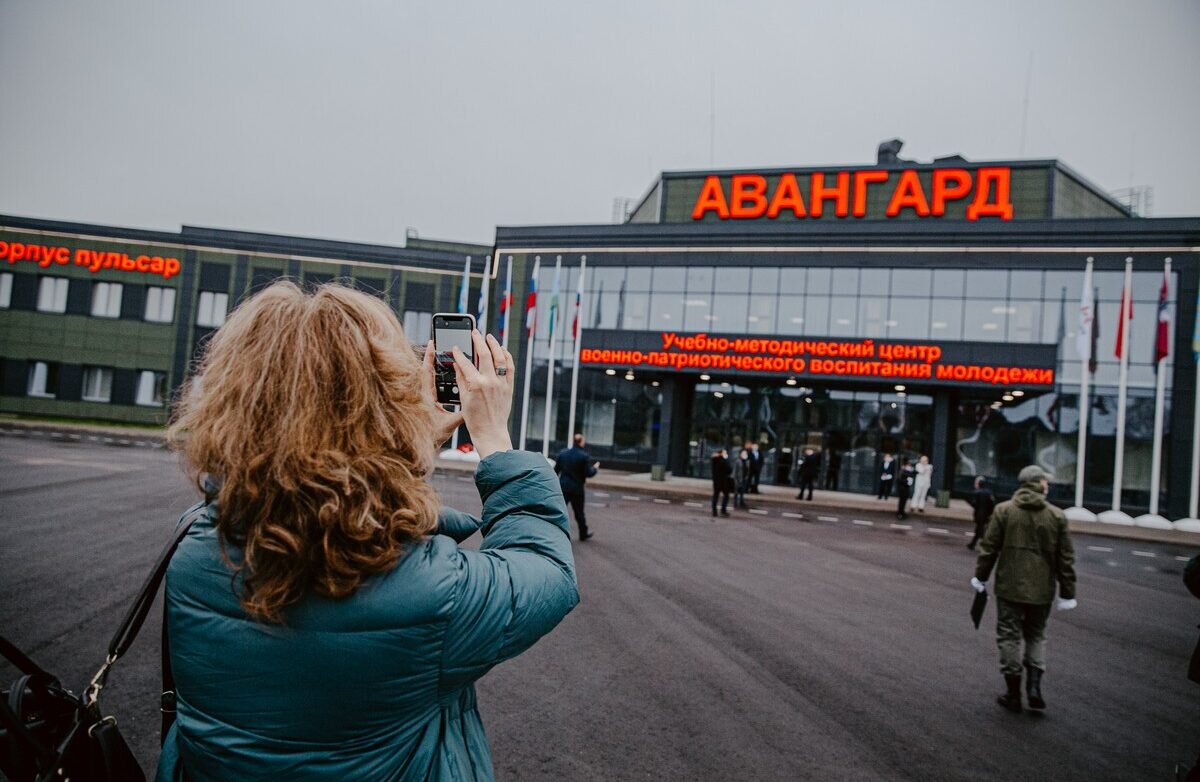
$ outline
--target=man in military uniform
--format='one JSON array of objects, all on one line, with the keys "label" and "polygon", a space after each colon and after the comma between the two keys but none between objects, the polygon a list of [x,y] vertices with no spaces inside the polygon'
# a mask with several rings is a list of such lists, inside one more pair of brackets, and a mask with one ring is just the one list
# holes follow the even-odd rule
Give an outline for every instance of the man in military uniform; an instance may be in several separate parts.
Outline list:
[{"label": "man in military uniform", "polygon": [[[1066,519],[1062,511],[1047,502],[1048,477],[1038,466],[1027,466],[1019,472],[1020,485],[1011,500],[996,505],[980,544],[975,576],[970,580],[974,590],[982,592],[994,566],[996,571],[997,643],[1007,692],[998,698],[998,703],[1013,712],[1021,712],[1022,662],[1027,673],[1026,688],[1029,708],[1040,711],[1046,706],[1040,687],[1045,668],[1046,624],[1057,586],[1057,606],[1061,611],[1076,608],[1074,554]],[[1021,652],[1022,639],[1025,645],[1023,658]]]}]

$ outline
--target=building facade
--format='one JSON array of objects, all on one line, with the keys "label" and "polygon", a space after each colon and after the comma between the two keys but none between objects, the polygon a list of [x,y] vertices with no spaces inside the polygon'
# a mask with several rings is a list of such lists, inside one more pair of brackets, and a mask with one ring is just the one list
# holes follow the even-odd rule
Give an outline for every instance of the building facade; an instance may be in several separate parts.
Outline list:
[{"label": "building facade", "polygon": [[[1095,310],[1085,500],[1096,509],[1111,504],[1118,373],[1114,347],[1126,257],[1133,257],[1133,306],[1122,506],[1131,510],[1149,505],[1156,366],[1167,375],[1167,424],[1160,495],[1165,510],[1178,516],[1186,509],[1195,378],[1192,338],[1196,315],[1199,219],[1132,219],[1122,207],[1055,160],[973,164],[956,157],[930,165],[900,164],[864,168],[664,173],[623,225],[500,227],[494,251],[503,263],[512,258],[519,302],[534,260],[540,258],[538,326],[527,447],[540,448],[544,422],[549,310],[555,263],[561,257],[561,335],[569,339],[579,262],[586,258],[577,421],[599,459],[639,470],[658,463],[678,475],[706,476],[712,450],[756,441],[766,457],[764,482],[791,483],[799,451],[810,446],[822,455],[822,481],[844,490],[874,492],[881,454],[928,455],[935,466],[934,489],[964,493],[977,475],[989,476],[1000,491],[1011,489],[1021,466],[1037,462],[1053,476],[1052,499],[1070,505],[1074,494],[1082,364],[1075,347],[1085,263],[1094,258]],[[557,351],[550,451],[566,443],[572,351],[566,342]],[[1153,360],[1164,258],[1173,258],[1168,303],[1172,352],[1160,365]],[[523,359],[526,343],[514,334],[509,346]]]},{"label": "building facade", "polygon": [[242,299],[280,277],[310,286],[336,279],[383,298],[393,307],[411,337],[420,345],[429,337],[432,311],[457,308],[465,257],[474,256],[476,287],[489,247],[413,239],[404,248],[188,227],[175,234],[0,216],[0,413],[143,424],[164,424],[173,391],[181,384],[200,347]]}]

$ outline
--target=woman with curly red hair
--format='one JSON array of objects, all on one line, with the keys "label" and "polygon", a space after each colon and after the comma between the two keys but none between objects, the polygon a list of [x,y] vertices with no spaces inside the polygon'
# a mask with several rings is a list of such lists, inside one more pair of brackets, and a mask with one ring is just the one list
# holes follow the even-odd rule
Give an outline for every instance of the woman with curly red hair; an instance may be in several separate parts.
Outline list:
[{"label": "woman with curly red hair", "polygon": [[[514,377],[512,356],[493,338],[473,333],[478,368],[454,349],[463,413],[449,414],[434,403],[431,345],[419,361],[392,312],[380,300],[335,284],[307,293],[289,281],[274,284],[240,306],[207,345],[202,362],[177,403],[170,435],[207,494],[204,511],[176,552],[166,578],[167,623],[178,715],[162,749],[160,780],[490,779],[493,772],[472,683],[493,666],[524,651],[559,622],[579,600],[565,507],[553,470],[535,454],[513,451],[507,429]],[[441,507],[430,481],[436,448],[464,420],[481,459],[475,478],[483,503],[482,520]],[[457,546],[477,530],[484,534],[478,552]]]}]

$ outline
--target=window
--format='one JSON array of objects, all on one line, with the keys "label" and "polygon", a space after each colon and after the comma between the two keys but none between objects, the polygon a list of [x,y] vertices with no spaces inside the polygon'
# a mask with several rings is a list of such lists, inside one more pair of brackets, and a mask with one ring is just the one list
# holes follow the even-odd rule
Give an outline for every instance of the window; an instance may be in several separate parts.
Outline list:
[{"label": "window", "polygon": [[174,313],[176,292],[174,288],[148,286],[147,291],[144,315],[144,319],[149,322],[168,323],[174,321]]},{"label": "window", "polygon": [[208,291],[201,291],[199,297],[196,319],[196,325],[204,327],[217,328],[223,324],[226,316],[228,300],[228,294]]},{"label": "window", "polygon": [[[403,323],[403,329],[410,343],[421,346],[425,345],[430,338],[431,333],[432,313],[428,312],[407,310],[404,314]],[[511,322],[516,318],[510,318]]]},{"label": "window", "polygon": [[166,398],[166,386],[167,376],[165,372],[147,371],[141,371],[139,375],[136,400],[136,405],[162,407]]},{"label": "window", "polygon": [[27,389],[27,395],[34,397],[53,398],[57,395],[58,375],[58,363],[36,361],[31,364],[29,374]]},{"label": "window", "polygon": [[11,299],[13,276],[11,273],[0,273],[0,309],[6,309],[11,307]]},{"label": "window", "polygon": [[69,282],[67,278],[51,277],[41,277],[39,283],[37,310],[43,312],[65,313],[66,309],[67,294]]},{"label": "window", "polygon": [[84,367],[83,382],[81,397],[84,401],[103,402],[109,402],[111,398],[111,390],[113,373],[111,369],[98,367]]},{"label": "window", "polygon": [[120,316],[121,303],[123,288],[122,284],[101,282],[94,285],[92,294],[91,315],[96,317],[116,318]]}]

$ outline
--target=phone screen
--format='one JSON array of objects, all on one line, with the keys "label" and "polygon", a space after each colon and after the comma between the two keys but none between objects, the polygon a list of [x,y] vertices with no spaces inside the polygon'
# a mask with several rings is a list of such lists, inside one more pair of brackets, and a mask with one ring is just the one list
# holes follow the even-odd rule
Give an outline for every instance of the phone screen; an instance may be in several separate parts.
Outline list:
[{"label": "phone screen", "polygon": [[468,360],[474,363],[473,344],[471,334],[476,325],[472,315],[438,313],[433,316],[433,322],[437,400],[443,404],[456,404],[460,402],[459,390],[451,350],[455,345],[462,351]]}]

